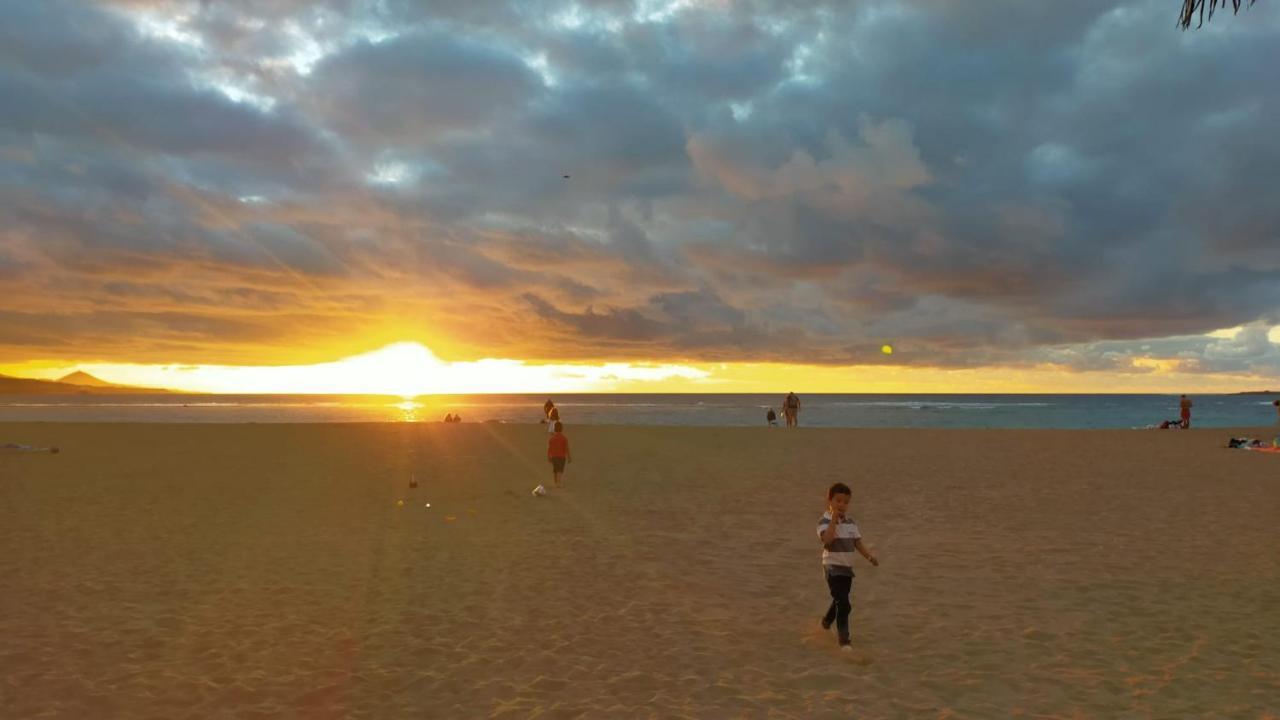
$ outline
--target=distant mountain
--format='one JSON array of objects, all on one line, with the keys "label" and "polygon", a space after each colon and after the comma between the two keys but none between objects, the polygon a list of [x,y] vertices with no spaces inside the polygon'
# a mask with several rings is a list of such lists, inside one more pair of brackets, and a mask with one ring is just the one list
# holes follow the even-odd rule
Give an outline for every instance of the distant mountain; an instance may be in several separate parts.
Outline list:
[{"label": "distant mountain", "polygon": [[1237,393],[1235,394],[1242,395],[1267,395],[1280,394],[1280,391],[1262,390],[1256,390],[1254,391],[1246,391]]},{"label": "distant mountain", "polygon": [[83,394],[95,395],[102,394],[137,394],[168,393],[166,390],[109,384],[84,373],[74,373],[67,378],[81,375],[101,385],[76,384],[69,382],[29,379],[0,375],[0,395],[60,395]]},{"label": "distant mountain", "polygon": [[56,382],[80,386],[95,387],[119,387],[119,386],[102,380],[83,371],[76,371],[57,379]]}]

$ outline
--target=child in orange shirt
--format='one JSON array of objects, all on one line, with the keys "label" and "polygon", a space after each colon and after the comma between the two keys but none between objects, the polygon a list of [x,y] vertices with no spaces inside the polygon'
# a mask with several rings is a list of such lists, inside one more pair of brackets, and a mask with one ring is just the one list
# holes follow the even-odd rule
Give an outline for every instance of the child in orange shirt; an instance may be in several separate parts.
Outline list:
[{"label": "child in orange shirt", "polygon": [[571,462],[571,455],[567,438],[563,433],[563,426],[561,422],[556,421],[553,428],[555,433],[549,438],[547,457],[552,466],[553,471],[554,487],[558,488],[562,486],[562,477],[566,462]]}]

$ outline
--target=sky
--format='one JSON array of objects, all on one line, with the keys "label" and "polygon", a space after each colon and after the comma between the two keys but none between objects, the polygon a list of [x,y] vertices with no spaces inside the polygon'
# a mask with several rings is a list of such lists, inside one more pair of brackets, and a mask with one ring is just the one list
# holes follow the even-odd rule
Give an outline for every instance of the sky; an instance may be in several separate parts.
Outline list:
[{"label": "sky", "polygon": [[371,387],[455,392],[528,390],[1213,392],[1280,387],[1280,115],[1280,6],[1268,0],[1185,33],[1177,28],[1178,0],[1031,2],[1019,0],[578,0],[100,0],[0,0],[0,373],[43,378],[82,367],[111,380],[203,390],[362,391]]}]

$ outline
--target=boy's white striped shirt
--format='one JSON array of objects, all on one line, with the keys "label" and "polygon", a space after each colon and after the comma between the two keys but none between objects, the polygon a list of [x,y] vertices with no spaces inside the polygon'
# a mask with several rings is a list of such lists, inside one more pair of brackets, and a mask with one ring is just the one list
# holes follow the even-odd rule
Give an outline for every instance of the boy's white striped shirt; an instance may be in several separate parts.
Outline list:
[{"label": "boy's white striped shirt", "polygon": [[[855,521],[846,515],[837,526],[836,535],[831,542],[824,544],[822,563],[827,566],[852,567],[855,551],[854,542],[862,537]],[[820,540],[831,522],[831,515],[828,510],[822,517],[817,526],[817,532]]]}]

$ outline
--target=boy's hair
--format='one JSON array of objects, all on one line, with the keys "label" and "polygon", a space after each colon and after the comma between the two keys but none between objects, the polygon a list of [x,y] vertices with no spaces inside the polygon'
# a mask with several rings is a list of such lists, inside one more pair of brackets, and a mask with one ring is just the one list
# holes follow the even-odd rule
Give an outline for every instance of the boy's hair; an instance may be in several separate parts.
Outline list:
[{"label": "boy's hair", "polygon": [[562,432],[563,428],[562,422],[556,420],[554,427],[555,432]]},{"label": "boy's hair", "polygon": [[828,492],[828,501],[838,494],[851,495],[851,490],[849,486],[841,482],[835,482],[830,488]]}]

